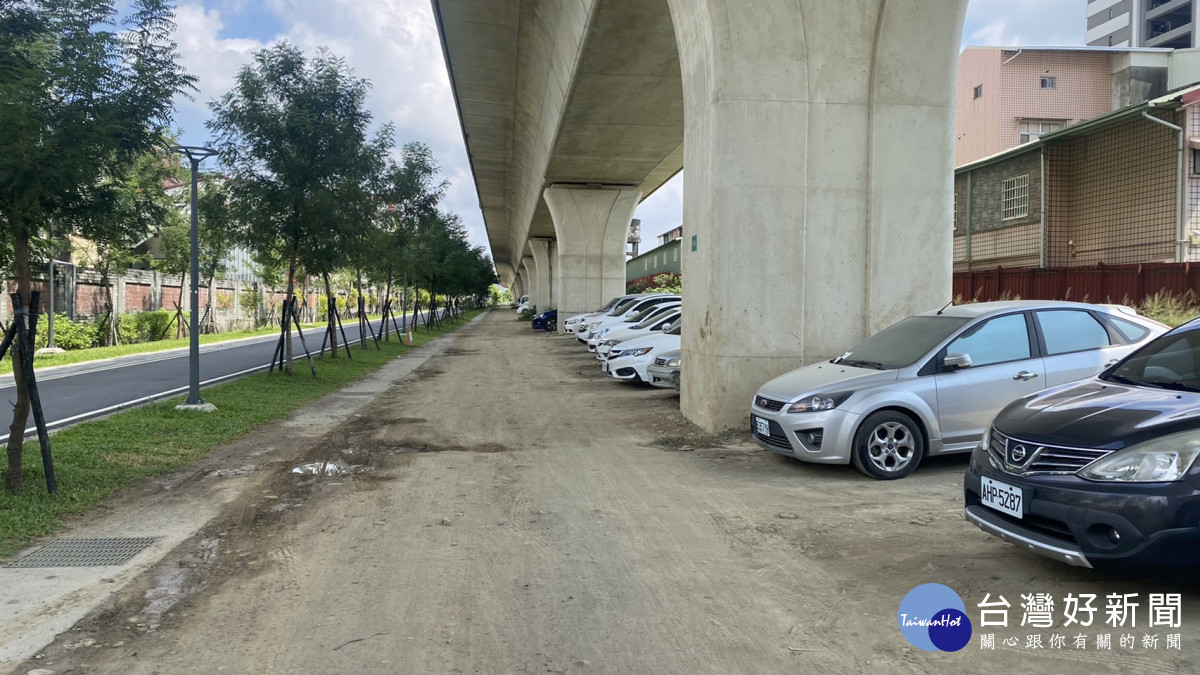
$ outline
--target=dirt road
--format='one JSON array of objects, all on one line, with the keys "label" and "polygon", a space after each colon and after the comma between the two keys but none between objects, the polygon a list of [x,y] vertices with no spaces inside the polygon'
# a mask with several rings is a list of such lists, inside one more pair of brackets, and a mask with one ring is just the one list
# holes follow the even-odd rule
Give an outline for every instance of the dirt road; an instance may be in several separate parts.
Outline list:
[{"label": "dirt road", "polygon": [[[1146,627],[1147,594],[1182,589],[1117,580],[1036,558],[974,530],[960,515],[962,458],[931,462],[906,481],[871,482],[849,468],[803,466],[762,451],[738,438],[721,447],[690,450],[687,438],[656,446],[662,438],[695,432],[678,416],[676,395],[608,381],[573,339],[529,331],[505,310],[455,333],[455,344],[329,436],[290,439],[296,455],[259,469],[272,472],[202,532],[19,671],[126,673],[539,673],[1026,672],[1200,672],[1200,596],[1184,588],[1181,628]],[[899,602],[910,589],[927,581],[946,584],[961,594],[973,621],[986,594],[1006,596],[1012,607],[1008,629],[994,628],[995,650],[981,648],[978,634],[960,653],[928,653],[909,646],[896,626]],[[1105,626],[1102,608],[1091,627],[1040,629],[1020,626],[1022,593],[1098,593],[1140,593],[1142,605],[1136,628]],[[346,475],[303,476],[291,469],[331,460],[351,468]],[[1095,649],[1097,634],[1112,633],[1111,650]],[[1041,650],[1022,646],[1034,632],[1045,641]],[[1167,649],[1169,633],[1182,633],[1181,649]],[[1118,645],[1125,632],[1137,635],[1133,649]],[[1142,647],[1142,634],[1159,636],[1155,647]],[[1066,635],[1066,646],[1051,646],[1054,633]],[[287,427],[266,431],[277,444]],[[1085,650],[1072,646],[1079,633],[1087,637]],[[231,466],[240,466],[235,449],[226,451]]]}]

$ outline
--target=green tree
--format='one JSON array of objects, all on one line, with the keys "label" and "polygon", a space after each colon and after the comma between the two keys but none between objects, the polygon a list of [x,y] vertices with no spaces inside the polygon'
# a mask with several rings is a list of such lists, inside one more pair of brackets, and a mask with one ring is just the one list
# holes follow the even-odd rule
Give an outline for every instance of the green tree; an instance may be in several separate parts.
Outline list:
[{"label": "green tree", "polygon": [[102,190],[93,207],[76,214],[76,225],[87,231],[108,233],[107,237],[95,239],[81,251],[83,265],[98,272],[105,292],[104,330],[100,335],[101,344],[116,344],[118,336],[111,280],[124,274],[140,258],[131,250],[160,231],[165,224],[179,219],[174,203],[163,188],[164,182],[181,175],[169,146],[171,139],[164,138],[159,146],[141,154],[100,177]]},{"label": "green tree", "polygon": [[[231,206],[239,223],[241,239],[264,258],[286,263],[286,299],[292,300],[297,269],[302,263],[309,271],[321,271],[335,258],[341,239],[336,231],[355,219],[345,217],[365,210],[363,185],[372,170],[371,153],[367,152],[366,133],[371,117],[363,106],[369,83],[353,76],[343,60],[323,50],[310,60],[295,46],[283,43],[255,53],[253,63],[240,70],[233,89],[211,104],[214,117],[209,122],[222,163],[228,168]],[[292,374],[291,339],[286,339],[285,373]],[[290,322],[285,316],[284,331],[290,335]]]},{"label": "green tree", "polygon": [[438,166],[429,148],[420,142],[410,142],[401,148],[400,161],[388,161],[378,182],[375,193],[378,197],[376,245],[370,247],[373,252],[373,272],[377,279],[385,283],[385,299],[393,295],[394,282],[399,279],[406,288],[410,279],[416,280],[417,252],[415,242],[421,223],[437,216],[437,207],[448,186],[445,181],[437,182]]},{"label": "green tree", "polygon": [[[21,311],[28,311],[31,298],[31,258],[38,240],[52,219],[60,236],[67,231],[95,241],[114,242],[133,238],[140,224],[99,216],[119,200],[120,182],[104,178],[126,175],[128,163],[156,146],[171,123],[173,96],[193,90],[195,80],[180,68],[173,40],[173,8],[168,0],[130,0],[128,16],[119,18],[113,0],[8,0],[0,3],[0,162],[0,240],[0,251],[11,251]],[[22,366],[28,356],[19,348],[13,352],[17,397],[8,441],[6,483],[13,491],[21,488],[23,438],[29,412],[29,393]]]}]

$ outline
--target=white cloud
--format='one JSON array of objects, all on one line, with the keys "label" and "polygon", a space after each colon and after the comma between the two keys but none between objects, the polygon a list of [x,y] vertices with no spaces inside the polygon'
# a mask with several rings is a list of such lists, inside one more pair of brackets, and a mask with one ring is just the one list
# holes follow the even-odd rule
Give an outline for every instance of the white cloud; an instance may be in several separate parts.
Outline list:
[{"label": "white cloud", "polygon": [[1062,46],[1083,45],[1086,21],[1085,10],[1087,0],[971,0],[967,13],[963,39],[963,45],[1002,46]]},{"label": "white cloud", "polygon": [[643,252],[657,246],[656,237],[679,226],[682,222],[683,172],[681,171],[641,203],[633,216],[641,220],[642,240],[640,250]]},{"label": "white cloud", "polygon": [[273,13],[283,30],[266,41],[221,36],[247,34],[236,15],[247,7],[246,0],[208,0],[202,5],[194,2],[177,7],[176,38],[184,67],[199,78],[196,101],[179,101],[180,121],[185,127],[185,142],[203,143],[208,138],[202,127],[209,115],[207,104],[229,90],[239,69],[250,62],[254,52],[279,41],[289,41],[310,54],[323,47],[344,59],[357,75],[373,83],[366,105],[378,123],[393,122],[398,146],[413,140],[428,144],[452,185],[443,207],[462,216],[473,245],[488,245],[469,167],[430,4],[427,0],[266,0],[265,7]]}]

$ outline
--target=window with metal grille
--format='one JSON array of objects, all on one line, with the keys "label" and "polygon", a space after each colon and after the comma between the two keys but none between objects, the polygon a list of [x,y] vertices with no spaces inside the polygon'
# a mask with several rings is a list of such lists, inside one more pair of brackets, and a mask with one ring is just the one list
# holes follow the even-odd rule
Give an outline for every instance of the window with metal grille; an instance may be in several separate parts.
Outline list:
[{"label": "window with metal grille", "polygon": [[1024,144],[1037,139],[1042,135],[1064,128],[1064,124],[1062,121],[1040,120],[1023,120],[1019,122],[1019,144]]},{"label": "window with metal grille", "polygon": [[1041,88],[1044,89],[1052,89],[1056,88],[1056,77],[1052,76],[1043,76],[1040,78]]},{"label": "window with metal grille", "polygon": [[1007,219],[1027,216],[1029,207],[1029,174],[1024,174],[1003,181],[1002,190],[1002,218]]}]

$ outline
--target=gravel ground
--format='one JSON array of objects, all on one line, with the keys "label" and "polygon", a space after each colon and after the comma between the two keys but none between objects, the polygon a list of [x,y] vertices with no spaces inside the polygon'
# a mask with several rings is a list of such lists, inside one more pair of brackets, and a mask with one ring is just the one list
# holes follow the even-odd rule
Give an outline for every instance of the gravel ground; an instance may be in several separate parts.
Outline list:
[{"label": "gravel ground", "polygon": [[[257,468],[261,476],[203,530],[19,670],[111,673],[651,673],[1200,672],[1200,604],[1193,588],[1113,578],[1034,557],[974,529],[961,516],[961,480],[966,457],[929,461],[907,480],[877,483],[846,467],[807,466],[761,451],[738,432],[706,439],[678,415],[676,394],[609,381],[574,339],[529,330],[505,310],[454,333],[453,345],[332,432],[315,439],[286,424],[272,426],[219,452],[233,470],[265,442],[294,449]],[[1005,597],[1012,606],[1007,628],[980,628],[960,653],[925,652],[908,645],[897,626],[898,604],[911,588],[932,581],[959,593],[973,622],[986,595]],[[1149,593],[1183,593],[1181,627],[1149,627]],[[1069,592],[1098,594],[1096,620],[1090,627],[1063,626],[1062,601]],[[1138,593],[1137,627],[1105,625],[1105,595]],[[1052,627],[1022,626],[1022,594],[1049,593],[1055,602]],[[995,650],[980,647],[983,632],[995,635]],[[1181,634],[1180,649],[1168,649],[1168,634]],[[1103,634],[1111,635],[1112,649],[1095,648]],[[1126,634],[1134,636],[1134,648],[1120,646]],[[1025,647],[1036,634],[1043,647]]]}]

